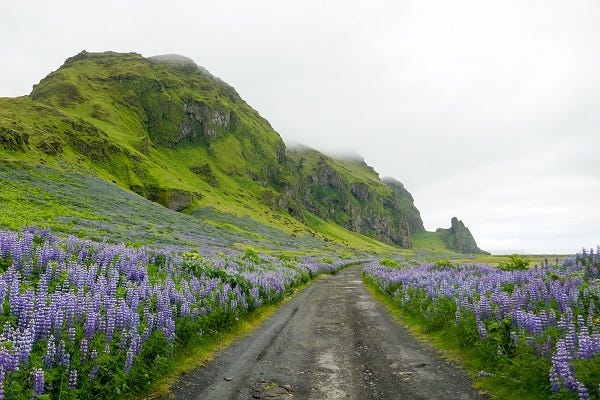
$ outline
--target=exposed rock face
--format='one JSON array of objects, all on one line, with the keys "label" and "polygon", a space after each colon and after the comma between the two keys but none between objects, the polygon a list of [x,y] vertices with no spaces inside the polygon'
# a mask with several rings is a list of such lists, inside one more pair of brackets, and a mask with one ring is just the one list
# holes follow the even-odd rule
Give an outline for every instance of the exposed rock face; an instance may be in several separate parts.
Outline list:
[{"label": "exposed rock face", "polygon": [[335,171],[331,165],[329,165],[324,157],[321,157],[318,162],[318,164],[314,174],[310,178],[312,182],[315,186],[322,186],[329,187],[335,189],[341,189],[341,181],[337,171]]},{"label": "exposed rock face", "polygon": [[193,199],[192,193],[188,191],[182,190],[174,190],[170,191],[162,191],[159,199],[159,203],[163,204],[168,208],[177,211],[181,211],[188,207],[191,203]]},{"label": "exposed rock face", "polygon": [[369,190],[367,185],[363,183],[359,182],[351,184],[351,192],[354,196],[359,202],[368,202],[373,200],[373,196],[371,192]]},{"label": "exposed rock face", "polygon": [[411,247],[409,223],[401,211],[400,202],[396,197],[395,192],[379,181],[377,174],[361,160],[348,162],[353,163],[371,179],[366,180],[345,169],[334,160],[319,153],[311,151],[305,151],[300,153],[295,166],[298,182],[295,190],[286,190],[307,210],[326,220],[330,220],[352,231],[357,232],[384,242],[407,248]]},{"label": "exposed rock face", "polygon": [[478,248],[475,240],[469,230],[462,221],[455,217],[451,218],[451,227],[447,229],[438,228],[436,231],[442,234],[449,248],[462,253],[470,254],[487,253]]},{"label": "exposed rock face", "polygon": [[184,116],[177,136],[170,144],[171,147],[176,147],[182,140],[190,139],[193,143],[200,136],[208,141],[212,141],[225,131],[230,128],[232,117],[231,119],[232,112],[224,111],[213,109],[200,102],[188,102],[183,105]]},{"label": "exposed rock face", "polygon": [[392,178],[383,178],[382,182],[389,186],[393,190],[395,195],[392,200],[394,204],[389,206],[393,207],[403,214],[407,221],[411,234],[425,232],[424,225],[419,210],[415,207],[413,198],[410,192],[406,189],[402,183]]},{"label": "exposed rock face", "polygon": [[113,144],[105,132],[93,125],[81,119],[75,120],[64,119],[66,126],[64,132],[70,143],[76,151],[84,155],[90,159],[97,162],[102,162],[107,161],[113,156],[120,153],[121,149]]},{"label": "exposed rock face", "polygon": [[273,208],[285,211],[300,222],[305,222],[303,207],[298,198],[298,195],[294,187],[287,187],[283,193],[277,193],[270,189],[267,189],[262,192],[260,196],[262,202]]},{"label": "exposed rock face", "polygon": [[196,197],[201,198],[203,196],[199,193],[193,193],[189,191],[178,189],[168,189],[151,186],[147,186],[143,187],[139,186],[132,186],[130,189],[149,200],[153,201],[160,204],[165,207],[175,211],[181,211],[190,206],[195,196]]}]

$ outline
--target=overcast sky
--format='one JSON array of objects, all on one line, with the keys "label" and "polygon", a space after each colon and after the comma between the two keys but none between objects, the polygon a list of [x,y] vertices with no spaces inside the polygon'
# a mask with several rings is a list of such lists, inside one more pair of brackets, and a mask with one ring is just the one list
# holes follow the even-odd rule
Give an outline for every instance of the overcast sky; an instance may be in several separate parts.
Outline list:
[{"label": "overcast sky", "polygon": [[326,152],[358,153],[383,176],[390,176],[402,181],[413,195],[428,230],[448,226],[455,215],[469,227],[481,248],[494,252],[571,253],[600,244],[600,4],[599,0],[393,1],[321,0],[284,1],[280,0],[142,1],[121,0],[85,1],[38,1],[2,0],[0,7],[0,96],[27,95],[34,84],[80,50],[138,52],[145,56],[169,53],[186,55],[235,87],[243,98],[269,120],[287,143],[299,142]]}]

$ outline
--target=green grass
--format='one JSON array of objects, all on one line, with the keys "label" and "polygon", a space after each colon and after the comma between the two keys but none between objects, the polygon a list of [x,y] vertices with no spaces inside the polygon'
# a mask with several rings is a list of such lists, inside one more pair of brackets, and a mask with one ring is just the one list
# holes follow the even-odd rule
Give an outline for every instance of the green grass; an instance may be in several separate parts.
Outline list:
[{"label": "green grass", "polygon": [[[283,142],[277,133],[228,86],[208,74],[174,68],[168,64],[152,61],[135,54],[88,54],[68,60],[63,67],[47,76],[34,89],[31,96],[15,99],[0,99],[0,128],[17,136],[13,151],[6,148],[0,152],[1,161],[8,166],[20,165],[34,168],[45,165],[65,173],[73,170],[114,183],[127,190],[133,188],[140,192],[183,190],[193,194],[194,200],[188,211],[210,207],[224,214],[252,218],[258,225],[267,225],[297,237],[310,235],[310,229],[284,212],[262,202],[261,195],[272,174],[278,167],[277,148],[283,149]],[[235,116],[235,125],[218,133],[218,138],[208,143],[203,137],[183,142],[173,148],[166,147],[177,131],[183,117],[184,102],[198,102]],[[40,223],[57,228],[56,217],[73,217],[93,219],[67,204],[63,207],[46,195],[43,212],[33,201],[19,212],[15,221],[6,216],[3,225],[14,228],[22,224]],[[209,165],[218,183],[217,189],[191,169],[200,165]],[[8,210],[24,197],[22,188],[17,200],[6,195],[3,201]],[[28,144],[19,146],[20,135],[28,138]],[[172,109],[166,114],[159,112],[166,103]],[[56,144],[56,153],[45,150],[52,143]]]},{"label": "green grass", "polygon": [[10,229],[15,230],[21,229],[25,226],[42,225],[56,231],[63,231],[68,224],[56,220],[56,216],[60,216],[66,220],[75,219],[102,220],[93,211],[88,208],[50,201],[48,195],[38,188],[32,187],[19,186],[13,182],[3,182],[1,186],[0,201],[4,210],[11,210],[7,212],[0,213],[0,226]]},{"label": "green grass", "polygon": [[254,245],[258,248],[324,249],[324,242],[310,237],[288,240],[290,234],[248,218],[244,219],[215,210],[198,211],[198,215],[175,212],[100,179],[70,172],[61,172],[43,167],[34,169],[0,167],[0,209],[10,211],[0,213],[0,227],[17,230],[30,225],[87,238],[106,239],[131,245],[145,245],[186,249],[210,246],[223,247],[246,242]]},{"label": "green grass", "polygon": [[[192,144],[209,150],[201,160],[211,159],[228,173],[235,169],[241,174],[260,176],[277,163],[276,147],[284,145],[278,134],[228,86],[205,73],[174,68],[168,64],[149,60],[135,54],[87,53],[68,60],[61,68],[42,80],[34,89],[30,98],[15,100],[6,98],[2,108],[16,109],[7,119],[7,123],[15,119],[26,118],[24,126],[42,126],[42,130],[58,135],[63,142],[65,151],[81,152],[81,146],[95,146],[97,150],[107,150],[104,158],[88,164],[96,173],[125,187],[146,182],[168,187],[174,183],[179,187],[192,189],[202,185],[201,180],[194,176],[181,161],[185,155],[177,152],[182,146]],[[208,144],[202,136],[173,145],[185,115],[184,104],[201,103],[209,107],[235,116],[235,124],[219,130],[218,139]],[[86,134],[79,138],[80,145],[70,143],[65,130],[71,125],[98,127],[105,142],[101,143]],[[38,119],[38,107],[54,119],[46,124]],[[147,147],[151,154],[143,149],[143,138],[149,139]],[[21,103],[28,103],[30,110],[23,112]]]},{"label": "green grass", "polygon": [[420,233],[416,233],[411,236],[413,244],[414,250],[422,250],[427,252],[444,254],[451,252],[448,248],[446,244],[438,233],[434,232],[422,232]]},{"label": "green grass", "polygon": [[384,253],[401,253],[402,251],[396,247],[383,243],[369,237],[353,232],[347,230],[332,222],[326,221],[310,213],[305,213],[306,221],[307,225],[330,240],[336,240],[350,250],[362,250],[379,254]]},{"label": "green grass", "polygon": [[231,201],[227,202],[216,196],[211,201],[220,202],[219,208],[208,207],[199,202],[195,208],[185,213],[175,212],[118,187],[101,179],[46,167],[26,168],[0,166],[0,207],[8,212],[0,213],[0,227],[16,229],[32,225],[85,238],[123,242],[133,246],[146,245],[187,249],[202,246],[232,246],[240,248],[242,244],[250,245],[266,253],[288,251],[309,254],[323,253],[346,255],[361,253],[373,253],[410,256],[413,252],[382,243],[363,235],[349,231],[334,223],[323,220],[309,213],[305,213],[307,226],[302,224],[288,216],[283,216],[263,205],[255,203],[252,197],[240,200],[235,193],[229,194]]},{"label": "green grass", "polygon": [[[242,215],[210,207],[198,207],[187,213],[175,212],[101,179],[66,171],[62,172],[45,167],[31,168],[13,168],[0,165],[0,208],[11,211],[0,213],[0,227],[17,230],[27,226],[35,226],[84,238],[121,242],[135,246],[146,245],[185,250],[209,247],[223,248],[252,246],[264,253],[274,253],[286,251],[296,254],[333,254],[348,255],[366,251],[382,253],[396,252],[396,248],[313,217],[309,221],[324,232],[318,233],[294,220],[288,223],[283,216],[273,213],[269,216],[278,224],[262,222],[251,214]],[[235,211],[242,212],[245,208],[241,207]]]},{"label": "green grass", "polygon": [[[502,263],[506,263],[511,261],[510,255],[491,255],[479,254],[467,257],[460,256],[451,260],[458,263],[470,263],[487,264],[496,266]],[[548,259],[549,264],[556,264],[557,258],[561,263],[568,255],[562,255],[552,254],[550,255],[525,255],[526,258],[530,260],[530,267],[534,267],[536,265],[540,266]]]}]

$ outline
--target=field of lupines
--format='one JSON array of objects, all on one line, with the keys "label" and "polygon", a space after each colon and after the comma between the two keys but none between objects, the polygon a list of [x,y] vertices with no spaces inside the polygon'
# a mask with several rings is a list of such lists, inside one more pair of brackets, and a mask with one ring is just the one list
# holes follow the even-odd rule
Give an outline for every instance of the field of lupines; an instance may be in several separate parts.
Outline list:
[{"label": "field of lupines", "polygon": [[276,302],[294,287],[323,272],[334,272],[342,264],[265,258],[252,251],[236,256],[217,255],[207,259],[195,253],[176,255],[103,243],[70,239],[59,240],[46,231],[28,229],[21,232],[0,231],[0,395],[0,399],[21,399],[42,398],[53,399],[114,398],[121,394],[138,392],[163,372],[174,352],[184,347],[195,338],[230,327],[243,315],[263,304]]},{"label": "field of lupines", "polygon": [[561,264],[546,263],[524,270],[503,270],[487,265],[452,265],[446,262],[391,268],[376,262],[365,267],[364,276],[390,297],[408,316],[414,318],[427,332],[446,332],[448,338],[455,338],[459,348],[476,355],[482,378],[496,380],[499,386],[509,387],[520,392],[515,398],[598,399],[600,395],[600,291],[599,271],[600,248],[595,252],[585,251],[567,259]]}]

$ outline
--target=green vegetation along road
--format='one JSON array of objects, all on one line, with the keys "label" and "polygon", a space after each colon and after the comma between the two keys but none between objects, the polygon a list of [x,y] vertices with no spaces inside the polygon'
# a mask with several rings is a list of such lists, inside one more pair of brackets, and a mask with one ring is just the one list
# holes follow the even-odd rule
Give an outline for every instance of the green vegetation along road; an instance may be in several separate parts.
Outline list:
[{"label": "green vegetation along road", "polygon": [[402,327],[393,320],[383,306],[374,300],[365,289],[361,280],[360,267],[355,266],[317,281],[287,303],[251,335],[239,340],[216,355],[215,359],[204,366],[181,378],[167,398],[188,399],[323,399],[480,399],[486,398],[472,388],[472,381],[459,367],[441,358],[434,349],[416,340]]}]

